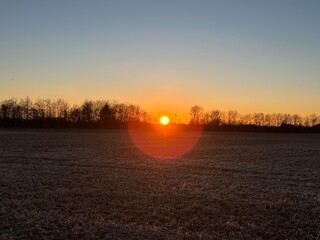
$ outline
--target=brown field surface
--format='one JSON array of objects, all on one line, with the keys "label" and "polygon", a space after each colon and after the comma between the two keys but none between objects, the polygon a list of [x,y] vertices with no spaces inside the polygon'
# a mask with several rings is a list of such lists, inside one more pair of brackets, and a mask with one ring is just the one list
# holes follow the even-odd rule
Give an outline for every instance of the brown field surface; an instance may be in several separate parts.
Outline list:
[{"label": "brown field surface", "polygon": [[203,133],[197,145],[187,154],[177,159],[167,160],[157,160],[143,154],[134,145],[125,131],[4,131],[0,132],[0,239],[206,239],[320,239],[320,135],[311,134],[231,133]]}]

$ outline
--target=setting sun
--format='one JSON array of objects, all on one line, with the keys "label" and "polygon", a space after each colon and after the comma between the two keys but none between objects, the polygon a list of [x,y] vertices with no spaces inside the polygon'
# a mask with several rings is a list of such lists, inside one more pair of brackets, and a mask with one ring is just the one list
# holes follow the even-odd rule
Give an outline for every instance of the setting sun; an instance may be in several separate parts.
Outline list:
[{"label": "setting sun", "polygon": [[165,125],[169,124],[170,120],[167,116],[162,116],[159,121],[161,123],[159,124]]}]

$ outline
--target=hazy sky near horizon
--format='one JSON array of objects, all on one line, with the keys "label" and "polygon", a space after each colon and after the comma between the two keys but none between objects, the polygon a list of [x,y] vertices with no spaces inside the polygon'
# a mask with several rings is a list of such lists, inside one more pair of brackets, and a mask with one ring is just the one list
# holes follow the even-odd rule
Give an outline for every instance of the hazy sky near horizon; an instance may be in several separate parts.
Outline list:
[{"label": "hazy sky near horizon", "polygon": [[177,109],[182,115],[187,113],[191,105],[199,104],[208,110],[217,108],[223,110],[236,109],[242,113],[263,112],[286,112],[304,114],[320,111],[320,1],[281,0],[263,1],[164,0],[160,1],[144,0],[85,1],[39,0],[32,1],[2,0],[0,4],[0,100],[13,97],[18,98],[28,96],[32,98],[63,98],[72,103],[79,103],[86,99],[106,99],[124,101],[140,105],[149,112],[172,114]]}]

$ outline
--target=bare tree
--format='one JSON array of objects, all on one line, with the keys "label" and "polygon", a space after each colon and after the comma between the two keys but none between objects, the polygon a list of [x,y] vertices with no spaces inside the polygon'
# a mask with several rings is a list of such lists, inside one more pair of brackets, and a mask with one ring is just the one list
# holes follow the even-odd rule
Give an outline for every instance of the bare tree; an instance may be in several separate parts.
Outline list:
[{"label": "bare tree", "polygon": [[141,113],[141,109],[140,106],[132,105],[133,104],[129,105],[127,109],[128,117],[128,122],[140,122]]},{"label": "bare tree", "polygon": [[312,114],[310,114],[309,117],[310,123],[312,127],[316,125],[318,120],[318,116],[314,113]]},{"label": "bare tree", "polygon": [[32,111],[33,120],[34,119],[44,119],[46,115],[45,114],[45,101],[42,99],[37,99],[35,103],[34,104]]},{"label": "bare tree", "polygon": [[145,123],[151,123],[152,121],[152,116],[147,112],[143,110],[141,113],[141,121]]},{"label": "bare tree", "polygon": [[53,101],[50,99],[44,99],[43,102],[44,100],[44,105],[45,117],[47,118],[51,118],[55,117],[54,112],[54,99]]},{"label": "bare tree", "polygon": [[56,111],[55,115],[57,118],[64,119],[64,121],[67,121],[69,112],[69,105],[65,100],[61,99],[57,99],[56,103],[55,101]]},{"label": "bare tree", "polygon": [[77,122],[81,122],[81,110],[77,105],[73,105],[70,111],[70,115],[69,117],[71,121],[72,122],[76,123]]},{"label": "bare tree", "polygon": [[16,104],[16,100],[14,99],[8,99],[10,100],[6,100],[1,103],[1,115],[3,119],[9,119],[13,118],[14,114],[14,109]]},{"label": "bare tree", "polygon": [[241,124],[246,125],[251,125],[253,123],[252,120],[252,115],[250,114],[244,114],[246,115],[242,115],[240,120]]},{"label": "bare tree", "polygon": [[275,124],[277,127],[281,126],[281,125],[284,121],[284,119],[283,114],[279,113],[278,113],[274,115],[275,119]]},{"label": "bare tree", "polygon": [[291,114],[283,114],[283,122],[284,124],[288,124],[292,125],[293,124],[293,120]]},{"label": "bare tree", "polygon": [[264,114],[262,113],[254,113],[253,117],[254,119],[254,124],[257,126],[263,126],[264,124]]},{"label": "bare tree", "polygon": [[221,124],[221,122],[222,112],[219,110],[212,110],[210,114],[211,124],[217,126]]},{"label": "bare tree", "polygon": [[20,99],[20,101],[19,105],[21,106],[22,110],[22,118],[28,120],[30,119],[32,104],[33,104],[29,97],[24,98],[26,99]]},{"label": "bare tree", "polygon": [[123,123],[127,123],[128,119],[128,108],[125,104],[121,103],[114,102],[112,105],[113,110],[114,109],[116,120],[120,123],[125,124]]},{"label": "bare tree", "polygon": [[301,126],[302,124],[302,117],[301,116],[297,114],[293,114],[292,119],[293,121],[293,125],[296,126]]},{"label": "bare tree", "polygon": [[203,116],[201,120],[202,124],[207,125],[211,123],[211,119],[210,114],[209,112],[205,112],[204,111]]},{"label": "bare tree", "polygon": [[15,116],[14,118],[18,120],[22,120],[22,107],[18,104],[16,104],[14,108],[14,116]]},{"label": "bare tree", "polygon": [[86,100],[83,104],[81,108],[81,112],[83,121],[87,123],[91,123],[93,119],[93,105],[92,101],[90,101]]},{"label": "bare tree", "polygon": [[310,121],[309,116],[304,116],[302,122],[303,120],[303,126],[308,127],[310,127]]},{"label": "bare tree", "polygon": [[265,116],[264,114],[264,126],[270,127],[271,125],[271,115],[270,114],[266,114]]},{"label": "bare tree", "polygon": [[92,108],[93,112],[92,115],[93,121],[98,122],[100,119],[100,113],[102,109],[107,103],[105,100],[96,100],[98,101],[93,101],[92,104]]},{"label": "bare tree", "polygon": [[190,124],[195,125],[199,125],[201,121],[201,118],[203,114],[203,110],[204,111],[202,107],[197,105],[196,105],[192,107],[191,106],[190,113],[191,117]]},{"label": "bare tree", "polygon": [[229,110],[227,114],[228,121],[228,125],[236,125],[237,121],[238,113],[236,110]]}]

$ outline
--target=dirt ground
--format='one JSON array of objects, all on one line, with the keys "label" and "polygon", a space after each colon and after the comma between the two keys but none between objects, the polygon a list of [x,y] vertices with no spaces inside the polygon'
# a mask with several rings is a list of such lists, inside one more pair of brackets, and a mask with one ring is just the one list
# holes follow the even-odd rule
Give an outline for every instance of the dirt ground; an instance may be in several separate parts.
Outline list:
[{"label": "dirt ground", "polygon": [[314,134],[228,133],[203,133],[197,145],[187,154],[177,159],[167,160],[158,160],[145,155],[136,148],[125,131],[2,131],[0,133],[0,239],[194,239],[309,239],[320,240],[320,135]]}]

